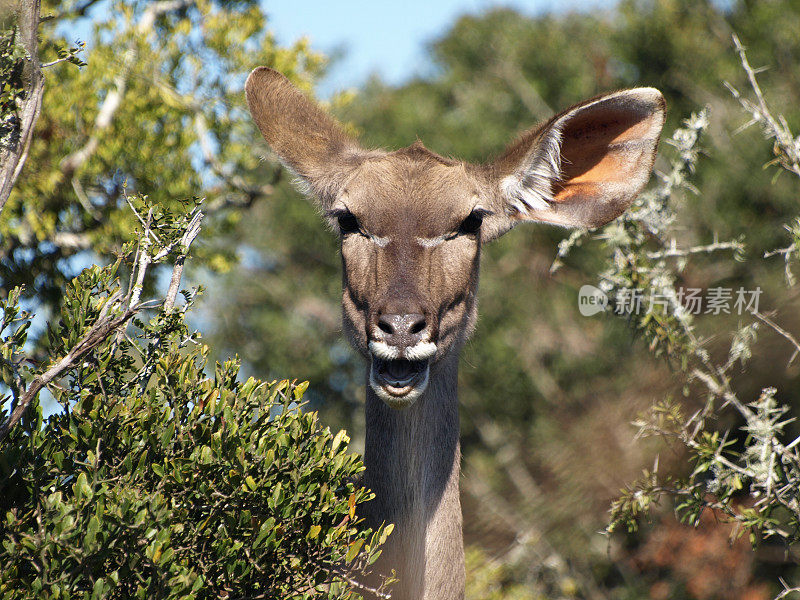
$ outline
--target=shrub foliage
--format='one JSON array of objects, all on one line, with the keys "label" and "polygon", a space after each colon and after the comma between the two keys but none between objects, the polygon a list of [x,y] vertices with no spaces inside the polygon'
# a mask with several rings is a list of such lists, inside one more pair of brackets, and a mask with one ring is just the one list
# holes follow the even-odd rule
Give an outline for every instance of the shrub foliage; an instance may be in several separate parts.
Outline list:
[{"label": "shrub foliage", "polygon": [[[0,399],[0,422],[8,423],[9,407],[23,402],[25,392],[55,366],[60,365],[104,323],[128,310],[144,311],[105,337],[46,385],[60,409],[45,420],[40,402],[34,396],[22,420],[10,431],[0,447],[0,539],[0,598],[351,598],[352,575],[373,562],[391,528],[364,530],[354,510],[370,496],[355,479],[363,467],[358,455],[349,452],[347,434],[320,427],[316,413],[299,411],[307,383],[240,381],[238,360],[217,364],[208,376],[208,348],[183,320],[195,293],[184,292],[187,301],[178,309],[145,312],[154,302],[139,303],[135,285],[123,296],[118,275],[127,265],[121,258],[109,266],[88,268],[66,287],[60,319],[49,326],[49,359],[32,368],[22,353],[30,320],[18,307],[19,289],[3,303],[2,339],[3,375],[9,394]],[[184,239],[190,218],[149,212],[137,251],[127,248],[133,258],[131,282],[154,260],[187,253],[175,243]],[[149,224],[158,222],[161,236],[154,236]]]}]

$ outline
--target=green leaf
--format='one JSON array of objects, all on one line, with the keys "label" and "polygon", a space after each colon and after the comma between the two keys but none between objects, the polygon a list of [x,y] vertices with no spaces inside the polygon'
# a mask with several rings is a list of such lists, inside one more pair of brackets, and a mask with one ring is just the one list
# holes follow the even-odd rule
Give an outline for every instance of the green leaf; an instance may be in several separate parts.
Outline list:
[{"label": "green leaf", "polygon": [[333,457],[343,441],[346,445],[350,440],[345,430],[340,430],[335,436],[331,443],[330,456]]},{"label": "green leaf", "polygon": [[92,498],[92,490],[89,484],[85,473],[80,473],[73,487],[73,491],[77,500],[87,499],[89,502]]},{"label": "green leaf", "polygon": [[349,563],[353,561],[353,560],[359,552],[365,540],[359,538],[349,544],[347,552],[345,558],[345,562]]}]

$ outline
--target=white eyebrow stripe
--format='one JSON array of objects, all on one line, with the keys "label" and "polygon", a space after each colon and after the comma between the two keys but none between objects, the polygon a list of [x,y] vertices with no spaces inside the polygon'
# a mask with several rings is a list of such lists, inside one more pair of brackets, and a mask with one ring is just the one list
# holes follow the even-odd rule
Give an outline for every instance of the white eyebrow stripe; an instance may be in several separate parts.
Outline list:
[{"label": "white eyebrow stripe", "polygon": [[368,238],[379,247],[383,247],[387,246],[390,242],[390,238],[386,237],[382,237],[371,234],[367,234]]},{"label": "white eyebrow stripe", "polygon": [[447,236],[441,235],[433,238],[429,238],[417,237],[416,239],[417,243],[424,247],[429,248],[437,247],[447,239]]}]

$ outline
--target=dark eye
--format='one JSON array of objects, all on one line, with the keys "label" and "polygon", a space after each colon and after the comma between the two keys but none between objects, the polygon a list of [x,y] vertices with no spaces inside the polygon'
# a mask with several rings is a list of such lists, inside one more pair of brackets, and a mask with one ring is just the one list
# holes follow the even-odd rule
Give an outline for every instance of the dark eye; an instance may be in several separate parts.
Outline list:
[{"label": "dark eye", "polygon": [[480,229],[485,213],[481,210],[474,210],[464,219],[459,228],[459,233],[466,234],[476,234]]},{"label": "dark eye", "polygon": [[348,211],[340,214],[337,217],[339,227],[342,235],[346,235],[352,233],[360,232],[360,226],[356,217]]}]

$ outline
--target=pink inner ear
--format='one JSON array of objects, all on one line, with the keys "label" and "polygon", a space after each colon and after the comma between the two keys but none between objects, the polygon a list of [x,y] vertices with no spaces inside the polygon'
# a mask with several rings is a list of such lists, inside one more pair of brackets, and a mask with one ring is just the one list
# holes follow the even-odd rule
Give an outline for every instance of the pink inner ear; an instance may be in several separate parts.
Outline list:
[{"label": "pink inner ear", "polygon": [[588,109],[585,115],[578,115],[568,120],[562,135],[562,178],[555,186],[554,200],[558,203],[569,204],[577,200],[599,195],[599,199],[609,200],[608,196],[624,192],[633,181],[648,176],[650,161],[658,132],[653,131],[655,123],[652,112],[628,106],[610,106]]}]

